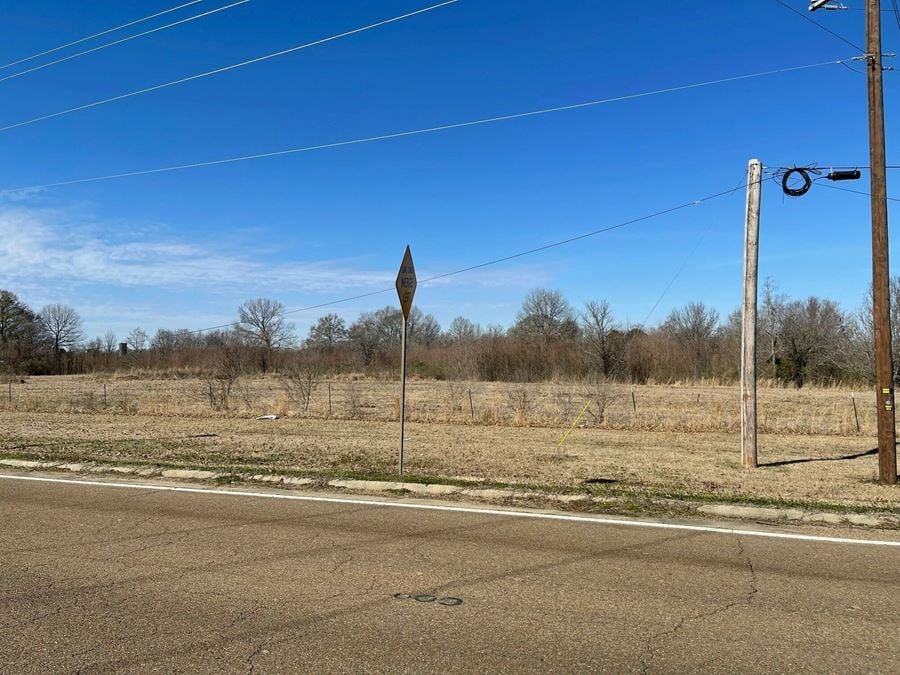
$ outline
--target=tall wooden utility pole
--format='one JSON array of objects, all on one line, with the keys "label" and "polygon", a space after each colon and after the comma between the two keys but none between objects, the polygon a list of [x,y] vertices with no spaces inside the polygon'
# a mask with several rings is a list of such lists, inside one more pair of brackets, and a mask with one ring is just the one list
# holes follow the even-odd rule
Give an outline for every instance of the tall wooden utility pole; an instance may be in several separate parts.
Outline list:
[{"label": "tall wooden utility pole", "polygon": [[757,401],[756,346],[758,289],[758,244],[761,196],[761,186],[762,166],[759,160],[751,159],[748,166],[747,181],[747,197],[744,254],[744,271],[741,356],[741,463],[744,468],[754,468],[758,467],[757,450]]},{"label": "tall wooden utility pole", "polygon": [[866,54],[868,87],[872,228],[873,291],[874,337],[879,465],[879,479],[882,483],[893,484],[897,483],[897,466],[892,349],[891,338],[886,172],[881,31],[881,0],[867,0],[867,31]]}]

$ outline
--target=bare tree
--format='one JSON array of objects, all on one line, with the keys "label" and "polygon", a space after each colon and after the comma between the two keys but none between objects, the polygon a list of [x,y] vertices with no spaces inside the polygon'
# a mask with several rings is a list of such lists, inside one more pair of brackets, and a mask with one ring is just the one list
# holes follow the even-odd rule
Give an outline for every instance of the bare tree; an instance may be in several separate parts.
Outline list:
[{"label": "bare tree", "polygon": [[[864,302],[855,313],[851,348],[852,353],[848,354],[849,370],[858,377],[874,382],[875,367],[873,305],[872,290],[870,285]],[[890,282],[890,312],[892,339],[892,349],[894,365],[894,382],[900,382],[900,276],[892,276]]]},{"label": "bare tree", "polygon": [[639,326],[626,329],[624,344],[624,367],[630,382],[642,384],[646,383],[650,376],[654,367],[654,356],[650,344],[650,336]]},{"label": "bare tree", "polygon": [[366,312],[360,315],[357,320],[350,327],[348,335],[353,347],[359,351],[364,366],[368,366],[372,365],[379,348],[380,342],[379,332],[377,326],[378,321],[374,313]]},{"label": "bare tree", "polygon": [[423,314],[419,309],[414,307],[410,313],[408,327],[408,334],[411,341],[424,346],[431,346],[439,342],[442,331],[439,323],[433,315],[429,314]]},{"label": "bare tree", "polygon": [[26,359],[32,356],[41,349],[45,342],[42,327],[37,317],[28,306],[21,302],[14,293],[4,290],[0,290],[0,360],[5,368],[15,369]]},{"label": "bare tree", "polygon": [[835,359],[840,352],[840,342],[847,334],[844,315],[834,301],[811,297],[804,301],[794,301],[785,306],[781,333],[786,379],[791,380],[798,389],[813,375],[826,376],[829,366],[836,366]]},{"label": "bare tree", "polygon": [[447,332],[447,339],[453,342],[461,342],[472,341],[476,339],[481,335],[482,331],[481,327],[463,316],[457,316],[451,322]]},{"label": "bare tree", "polygon": [[619,328],[615,322],[608,302],[604,300],[599,302],[593,301],[586,303],[585,310],[581,314],[582,333],[584,341],[584,348],[590,361],[604,376],[609,377],[613,372],[622,355],[615,348],[614,333],[620,332]]},{"label": "bare tree", "polygon": [[[373,313],[374,320],[375,334],[377,338],[379,348],[383,350],[394,349],[400,344],[401,340],[403,316],[401,309],[397,307],[387,306],[378,310]],[[415,312],[416,308],[412,310]]]},{"label": "bare tree", "polygon": [[779,353],[779,338],[781,333],[785,310],[786,299],[784,295],[776,293],[776,287],[771,278],[767,278],[763,286],[762,303],[762,309],[759,319],[760,328],[765,340],[768,353],[767,360],[769,367],[770,376],[773,380],[777,377],[780,358]]},{"label": "bare tree", "polygon": [[40,312],[39,317],[40,323],[52,342],[54,355],[56,360],[57,370],[59,370],[61,351],[71,348],[83,339],[83,331],[81,319],[76,310],[66,305],[60,304],[52,304],[44,307]]},{"label": "bare tree", "polygon": [[347,342],[349,335],[344,319],[335,313],[331,313],[319,318],[316,324],[310,328],[306,342],[308,346],[329,352],[334,350],[338,346]]},{"label": "bare tree", "polygon": [[106,332],[103,339],[105,352],[108,354],[113,354],[117,350],[118,346],[118,342],[117,338],[116,333],[110,330]]},{"label": "bare tree", "polygon": [[168,329],[159,328],[156,332],[149,345],[151,349],[164,355],[169,354],[175,350],[178,346],[178,338],[175,331]]},{"label": "bare tree", "polygon": [[217,344],[212,346],[212,360],[208,367],[204,369],[203,379],[205,383],[205,389],[204,393],[208,398],[211,408],[218,410],[229,410],[231,394],[241,375],[242,369],[241,350],[237,340],[231,334],[222,334],[216,337]]},{"label": "bare tree", "polygon": [[126,338],[126,341],[134,351],[142,351],[147,347],[149,340],[147,333],[139,327],[137,327],[130,332]]},{"label": "bare tree", "polygon": [[308,412],[312,396],[318,388],[323,369],[321,363],[315,355],[307,352],[301,354],[287,367],[282,369],[279,374],[281,384],[289,400],[294,403],[303,407],[304,412]]},{"label": "bare tree", "polygon": [[559,291],[543,289],[535,289],[527,295],[517,316],[516,322],[510,332],[515,337],[538,340],[545,345],[559,340],[575,338],[578,333],[578,327],[574,312],[564,297]]},{"label": "bare tree", "polygon": [[15,294],[5,290],[0,290],[0,347],[4,347],[18,335],[24,327],[34,321],[34,314],[18,298]]},{"label": "bare tree", "polygon": [[477,369],[475,356],[477,347],[477,342],[482,334],[482,327],[459,315],[453,319],[447,331],[443,337],[444,341],[451,346],[452,363],[451,368],[451,377],[458,379],[474,376]]},{"label": "bare tree", "polygon": [[285,320],[285,308],[281,303],[270,299],[260,298],[249,300],[238,308],[239,322],[235,330],[237,334],[251,344],[260,348],[260,362],[263,373],[267,372],[270,366],[274,350],[289,344],[295,339],[293,331],[294,325]]},{"label": "bare tree", "polygon": [[695,378],[700,377],[708,367],[719,317],[717,310],[706,307],[703,303],[691,302],[682,308],[673,310],[662,325],[662,331],[682,347],[688,359],[691,375]]}]

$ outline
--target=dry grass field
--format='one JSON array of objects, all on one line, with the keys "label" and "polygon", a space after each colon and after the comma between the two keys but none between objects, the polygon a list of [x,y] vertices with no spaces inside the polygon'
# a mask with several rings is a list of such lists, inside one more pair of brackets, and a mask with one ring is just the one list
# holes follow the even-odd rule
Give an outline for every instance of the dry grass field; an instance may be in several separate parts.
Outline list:
[{"label": "dry grass field", "polygon": [[[741,499],[895,510],[900,506],[900,489],[875,483],[876,457],[867,453],[874,445],[873,394],[856,392],[861,429],[858,433],[849,390],[764,388],[760,390],[761,468],[750,473],[739,468],[738,388],[722,386],[645,386],[558,384],[528,385],[413,381],[409,385],[408,470],[414,475],[481,482],[547,486],[556,489],[700,499]],[[236,382],[227,410],[210,404],[209,383],[199,379],[143,379],[80,377],[36,377],[4,387],[0,401],[0,452],[8,456],[121,461],[293,471],[313,475],[383,476],[396,471],[398,383],[345,380],[319,383],[308,403],[271,376]],[[590,410],[559,453],[556,446],[562,434],[589,400]],[[255,419],[263,414],[280,415],[274,422]]]},{"label": "dry grass field", "polygon": [[[591,403],[581,422],[586,428],[639,431],[738,433],[740,426],[738,388],[703,384],[634,386],[615,384],[548,383],[532,384],[421,381],[411,380],[407,387],[407,420],[426,423],[559,428],[570,424],[587,402]],[[284,418],[397,421],[399,414],[399,384],[395,382],[348,378],[314,383],[307,406],[303,392],[276,377],[243,378],[234,383],[226,406],[221,405],[220,382],[213,382],[212,403],[209,382],[194,377],[158,379],[124,375],[116,376],[31,377],[24,383],[16,379],[0,391],[0,411],[94,413],[200,418],[218,417],[247,418],[274,413]],[[787,388],[762,386],[759,391],[759,432],[792,435],[875,436],[874,393],[832,388]],[[851,398],[856,397],[859,427]]]}]

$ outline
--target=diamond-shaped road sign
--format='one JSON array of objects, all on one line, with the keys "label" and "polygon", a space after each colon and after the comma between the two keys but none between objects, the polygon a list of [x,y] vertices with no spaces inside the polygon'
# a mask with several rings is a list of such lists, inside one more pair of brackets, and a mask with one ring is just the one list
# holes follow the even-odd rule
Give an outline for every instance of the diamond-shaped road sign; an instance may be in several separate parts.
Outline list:
[{"label": "diamond-shaped road sign", "polygon": [[407,246],[398,274],[396,281],[396,287],[402,310],[405,319],[408,320],[417,284],[416,274],[409,246]]}]

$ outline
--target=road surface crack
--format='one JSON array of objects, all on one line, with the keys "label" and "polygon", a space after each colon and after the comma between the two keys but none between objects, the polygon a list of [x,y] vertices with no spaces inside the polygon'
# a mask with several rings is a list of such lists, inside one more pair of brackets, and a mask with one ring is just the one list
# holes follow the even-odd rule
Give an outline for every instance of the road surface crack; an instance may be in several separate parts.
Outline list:
[{"label": "road surface crack", "polygon": [[17,623],[0,625],[0,630],[13,629],[20,629],[42,621],[49,618],[60,614],[65,607],[65,605],[60,605],[43,614],[36,616],[24,621]]},{"label": "road surface crack", "polygon": [[334,574],[340,571],[342,572],[344,567],[353,561],[353,555],[347,552],[346,556],[337,561],[331,570],[331,574]]},{"label": "road surface crack", "polygon": [[759,591],[758,577],[751,560],[738,536],[737,541],[739,555],[743,558],[750,576],[748,591],[739,597],[708,611],[682,617],[670,628],[650,636],[647,640],[641,660],[641,673],[645,675],[649,670],[650,665],[655,655],[656,648],[663,642],[674,636],[684,628],[686,624],[705,620],[726,612],[739,605],[749,606]]},{"label": "road surface crack", "polygon": [[739,537],[738,536],[737,541],[740,553],[744,558],[750,577],[750,589],[746,595],[745,601],[748,606],[751,604],[755,596],[759,591],[759,580],[756,572],[749,555],[745,550]]},{"label": "road surface crack", "polygon": [[254,615],[264,606],[260,604],[256,604],[248,611],[238,616],[233,620],[229,626],[229,628],[234,628],[235,626],[248,620]]},{"label": "road surface crack", "polygon": [[254,660],[264,651],[264,648],[268,641],[263,640],[254,649],[248,657],[246,661],[248,665],[248,675],[253,674],[255,666]]}]

